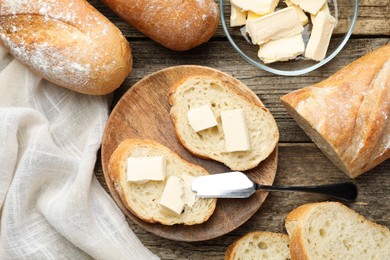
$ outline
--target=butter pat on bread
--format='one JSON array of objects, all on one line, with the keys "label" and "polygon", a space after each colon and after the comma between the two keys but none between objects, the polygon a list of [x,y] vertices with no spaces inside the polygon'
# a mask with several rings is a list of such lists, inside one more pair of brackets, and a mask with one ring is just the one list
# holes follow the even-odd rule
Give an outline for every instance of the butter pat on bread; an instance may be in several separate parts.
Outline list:
[{"label": "butter pat on bread", "polygon": [[181,179],[175,176],[170,176],[165,185],[164,189],[159,202],[159,205],[161,208],[169,213],[175,214],[176,216],[180,216],[184,208],[185,203],[184,203],[183,199],[184,195],[184,190]]},{"label": "butter pat on bread", "polygon": [[248,130],[246,124],[244,110],[240,109],[221,111],[221,116],[222,126],[224,134],[224,138],[227,152],[246,151],[250,150],[250,142],[248,134]]},{"label": "butter pat on bread", "polygon": [[[174,176],[173,180],[180,179],[180,189],[188,189],[190,185],[186,181],[186,175],[193,177],[207,175],[207,171],[201,167],[185,161],[168,148],[152,140],[138,139],[126,139],[120,143],[111,156],[108,167],[109,175],[114,184],[114,187],[121,199],[124,206],[134,215],[146,222],[153,223],[157,222],[166,225],[182,224],[189,225],[199,224],[205,222],[213,214],[216,204],[216,199],[198,199],[190,201],[186,197],[185,191],[180,196],[185,205],[181,214],[173,214],[169,211],[174,211],[179,212],[181,202],[176,200],[175,196],[168,204],[164,198],[162,204],[172,209],[169,210],[161,208],[159,204],[168,180]],[[158,156],[164,156],[166,160],[166,177],[164,181],[149,181],[145,183],[139,183],[127,182],[126,176],[127,158],[132,157],[155,157]],[[172,191],[168,186],[168,197]]]},{"label": "butter pat on bread", "polygon": [[153,180],[156,181],[164,181],[166,174],[166,162],[164,156],[157,156],[155,157],[143,157],[139,158],[135,157],[135,158],[131,157],[127,159],[127,181],[132,182],[137,182],[141,183]]},{"label": "butter pat on bread", "polygon": [[217,125],[217,122],[209,104],[207,104],[199,107],[191,108],[188,113],[188,121],[191,126],[194,130],[196,132],[197,132],[213,127]]}]

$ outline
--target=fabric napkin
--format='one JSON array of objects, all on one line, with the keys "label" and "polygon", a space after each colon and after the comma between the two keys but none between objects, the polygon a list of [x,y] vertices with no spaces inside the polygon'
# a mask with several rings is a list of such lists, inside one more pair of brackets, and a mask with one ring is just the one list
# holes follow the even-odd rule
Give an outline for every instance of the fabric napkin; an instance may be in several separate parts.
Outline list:
[{"label": "fabric napkin", "polygon": [[0,259],[97,259],[156,259],[157,257],[144,247],[129,227],[124,216],[98,182],[93,172],[96,159],[96,153],[99,148],[108,114],[108,99],[104,96],[92,96],[76,93],[57,86],[39,77],[17,61],[0,46],[0,217]]}]

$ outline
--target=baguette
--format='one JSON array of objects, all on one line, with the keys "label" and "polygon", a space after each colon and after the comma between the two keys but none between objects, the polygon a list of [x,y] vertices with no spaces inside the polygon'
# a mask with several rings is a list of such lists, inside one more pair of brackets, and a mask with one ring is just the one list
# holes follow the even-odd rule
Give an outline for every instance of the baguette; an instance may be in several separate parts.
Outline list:
[{"label": "baguette", "polygon": [[390,259],[390,233],[388,228],[371,222],[347,207],[337,202],[325,202],[319,203],[306,204],[297,208],[288,214],[285,225],[290,239],[290,250],[291,258],[300,260],[311,259]]},{"label": "baguette", "polygon": [[85,0],[32,0],[28,1],[18,0],[2,0],[0,4],[0,41],[16,59],[28,66],[40,76],[58,85],[81,93],[99,95],[110,93],[120,86],[132,69],[132,58],[129,44],[118,29],[106,18],[95,9]]},{"label": "baguette", "polygon": [[[165,225],[183,224],[188,225],[200,224],[208,220],[215,210],[216,204],[216,199],[198,199],[192,207],[185,206],[183,213],[179,216],[168,214],[161,210],[158,203],[164,189],[167,179],[171,176],[176,176],[180,178],[181,175],[186,174],[194,177],[209,174],[206,170],[199,166],[190,163],[183,160],[175,153],[166,147],[154,141],[148,140],[132,139],[128,139],[121,142],[110,158],[109,165],[109,172],[115,188],[120,196],[125,207],[136,216],[146,222],[153,223],[158,222]],[[128,157],[138,157],[159,156],[163,154],[167,162],[167,175],[164,181],[150,181],[143,184],[127,182],[126,174],[127,166],[126,162]]]},{"label": "baguette", "polygon": [[289,240],[287,235],[279,233],[265,232],[255,231],[257,232],[251,232],[242,237],[237,240],[231,245],[227,249],[224,259],[227,260],[234,260],[257,259],[261,259],[286,260],[290,259],[289,244]]},{"label": "baguette", "polygon": [[[188,77],[183,81],[171,87],[169,96],[169,100],[171,105],[170,115],[176,130],[177,137],[186,149],[195,155],[204,158],[209,158],[223,163],[233,170],[242,171],[251,169],[255,167],[262,161],[268,157],[275,148],[279,138],[279,132],[275,121],[268,109],[266,109],[258,97],[246,86],[237,80],[225,77],[224,78],[200,76]],[[223,129],[222,130],[220,111],[243,108],[248,131],[251,149],[247,151],[230,152],[226,152]],[[211,105],[212,109],[217,121],[218,126],[204,130],[200,132],[195,132],[190,125],[187,116],[189,110],[193,107],[201,106],[208,103]]]},{"label": "baguette", "polygon": [[158,1],[146,0],[101,0],[106,4],[119,16],[128,23],[147,36],[158,43],[172,50],[179,51],[183,51],[191,49],[209,40],[214,34],[217,28],[219,21],[219,14],[218,5],[212,0],[162,0]]},{"label": "baguette", "polygon": [[390,43],[355,61],[320,83],[298,90],[281,97],[281,101],[287,110],[302,128],[333,163],[353,179],[376,166],[390,157]]}]

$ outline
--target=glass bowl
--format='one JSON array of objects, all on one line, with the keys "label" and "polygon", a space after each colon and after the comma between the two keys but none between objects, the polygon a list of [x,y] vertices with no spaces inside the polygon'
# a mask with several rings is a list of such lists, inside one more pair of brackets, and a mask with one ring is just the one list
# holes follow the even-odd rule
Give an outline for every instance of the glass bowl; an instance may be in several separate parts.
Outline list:
[{"label": "glass bowl", "polygon": [[[327,0],[330,13],[337,21],[337,25],[335,26],[325,58],[319,62],[307,59],[300,55],[293,60],[277,62],[267,64],[263,63],[257,55],[259,47],[258,45],[254,45],[250,42],[250,38],[247,37],[243,26],[235,27],[230,27],[230,0],[219,0],[221,16],[221,21],[223,29],[229,41],[236,51],[247,61],[257,67],[264,70],[278,75],[291,76],[301,75],[312,71],[324,65],[336,56],[345,45],[353,31],[358,13],[358,0]],[[311,27],[311,22],[304,27],[303,38],[306,45],[310,35]],[[281,0],[276,10],[287,7]]]}]

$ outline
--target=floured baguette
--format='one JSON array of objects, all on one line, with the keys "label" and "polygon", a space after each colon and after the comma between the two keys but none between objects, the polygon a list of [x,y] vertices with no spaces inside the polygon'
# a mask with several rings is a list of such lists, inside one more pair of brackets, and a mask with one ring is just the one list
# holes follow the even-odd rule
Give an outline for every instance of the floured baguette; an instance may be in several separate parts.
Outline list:
[{"label": "floured baguette", "polygon": [[231,245],[228,248],[225,255],[225,260],[234,260],[257,259],[261,259],[286,260],[290,259],[289,244],[289,240],[287,235],[279,233],[265,232],[255,231],[257,232],[251,232],[242,237],[237,240]]},{"label": "floured baguette", "polygon": [[214,34],[218,26],[220,16],[218,6],[214,0],[187,0],[185,1],[179,0],[101,0],[106,4],[119,16],[125,21],[138,30],[158,43],[172,50],[179,51],[184,51],[195,47],[209,40]]},{"label": "floured baguette", "polygon": [[[216,207],[216,199],[197,199],[195,203],[191,208],[186,205],[182,214],[178,216],[170,214],[161,209],[159,205],[159,201],[163,192],[167,179],[171,176],[176,176],[180,178],[184,174],[194,176],[208,175],[207,171],[201,167],[190,163],[183,160],[175,153],[166,147],[152,140],[128,139],[121,142],[110,158],[109,169],[115,188],[127,209],[135,215],[146,222],[154,223],[157,222],[166,225],[180,224],[191,225],[202,223],[209,219]],[[144,183],[137,183],[127,182],[127,157],[144,157],[161,156],[162,154],[166,160],[166,177],[164,181],[151,181]]]},{"label": "floured baguette", "polygon": [[[172,120],[176,129],[177,137],[187,150],[196,155],[205,158],[209,158],[223,163],[233,170],[243,171],[253,168],[269,156],[272,151],[274,150],[279,138],[279,134],[277,126],[273,117],[269,111],[249,88],[237,80],[233,79],[229,80],[216,77],[198,76],[187,78],[171,88],[169,98],[172,107],[170,112]],[[243,109],[249,137],[250,145],[250,151],[227,152],[225,145],[224,134],[221,122],[221,112],[234,109]],[[187,116],[190,109],[209,104],[218,123],[217,126],[199,132],[195,132],[190,125]]]},{"label": "floured baguette", "polygon": [[280,98],[287,110],[302,128],[333,163],[352,178],[356,177],[376,166],[390,157],[390,43],[355,61],[320,83],[290,93]]},{"label": "floured baguette", "polygon": [[373,223],[349,208],[337,202],[325,202],[308,204],[299,207],[288,214],[285,225],[289,235],[290,241],[290,251],[292,259],[297,259],[301,260],[308,259],[390,259],[390,233],[387,227]]}]

